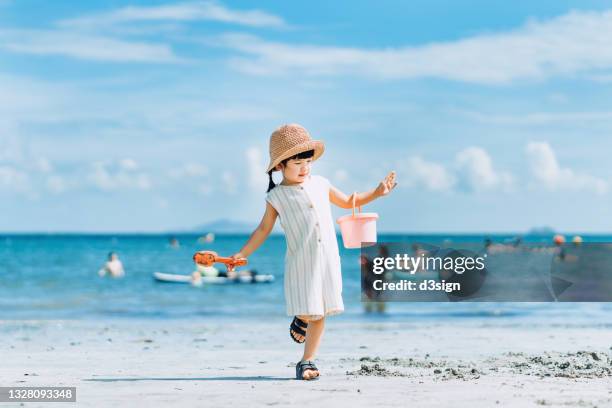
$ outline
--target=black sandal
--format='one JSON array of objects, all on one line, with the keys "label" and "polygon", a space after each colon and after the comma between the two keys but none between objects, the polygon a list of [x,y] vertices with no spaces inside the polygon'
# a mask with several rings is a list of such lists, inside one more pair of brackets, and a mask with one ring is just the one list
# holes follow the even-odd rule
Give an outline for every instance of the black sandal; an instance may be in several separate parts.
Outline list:
[{"label": "black sandal", "polygon": [[303,375],[306,370],[314,370],[318,372],[319,371],[313,361],[309,360],[303,360],[305,361],[301,361],[296,364],[296,379],[299,380],[306,380],[310,381],[314,380],[318,380],[320,375],[318,375],[309,379],[304,379]]},{"label": "black sandal", "polygon": [[[295,342],[300,344],[304,343],[306,334],[305,328],[306,329],[308,325],[308,323],[300,319],[299,319],[296,315],[290,325],[290,336]],[[305,337],[301,340],[303,341],[298,341],[296,337],[294,336],[293,332],[294,332]]]}]

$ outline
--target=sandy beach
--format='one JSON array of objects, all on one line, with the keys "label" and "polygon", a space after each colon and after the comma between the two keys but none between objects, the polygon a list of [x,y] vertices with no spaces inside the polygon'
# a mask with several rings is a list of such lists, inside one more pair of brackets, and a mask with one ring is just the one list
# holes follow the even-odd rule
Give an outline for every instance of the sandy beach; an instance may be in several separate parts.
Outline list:
[{"label": "sandy beach", "polygon": [[[131,320],[2,321],[0,378],[3,386],[76,386],[78,406],[281,406],[297,404],[304,400],[311,404],[333,402],[335,406],[404,406],[435,407],[449,405],[465,407],[518,406],[612,407],[612,341],[609,325],[533,324],[510,319],[446,321],[419,324],[379,319],[353,321],[329,318],[318,362],[321,380],[308,382],[293,380],[295,364],[302,349],[289,339],[286,320],[273,319],[246,325],[246,321],[210,322],[199,320]],[[25,406],[43,406],[47,404],[26,403]]]}]

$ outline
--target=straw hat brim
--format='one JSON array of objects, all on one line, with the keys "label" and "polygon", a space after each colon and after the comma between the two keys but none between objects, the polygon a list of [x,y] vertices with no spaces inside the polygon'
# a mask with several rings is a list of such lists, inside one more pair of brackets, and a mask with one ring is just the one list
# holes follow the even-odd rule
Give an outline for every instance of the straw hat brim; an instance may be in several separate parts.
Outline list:
[{"label": "straw hat brim", "polygon": [[317,140],[310,140],[310,141],[297,145],[288,150],[270,162],[266,171],[266,173],[275,168],[279,163],[285,159],[289,158],[305,151],[314,150],[314,155],[312,159],[314,161],[318,159],[322,155],[324,151],[324,145],[323,141]]}]

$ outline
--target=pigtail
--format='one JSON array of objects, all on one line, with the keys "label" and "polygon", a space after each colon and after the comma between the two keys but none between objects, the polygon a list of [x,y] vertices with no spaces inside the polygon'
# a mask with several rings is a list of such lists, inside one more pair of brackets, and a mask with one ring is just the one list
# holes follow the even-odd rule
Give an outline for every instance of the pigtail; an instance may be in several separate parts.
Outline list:
[{"label": "pigtail", "polygon": [[269,176],[269,183],[267,191],[268,192],[274,188],[276,187],[276,185],[273,180],[272,176],[273,170],[271,170],[268,172]]}]

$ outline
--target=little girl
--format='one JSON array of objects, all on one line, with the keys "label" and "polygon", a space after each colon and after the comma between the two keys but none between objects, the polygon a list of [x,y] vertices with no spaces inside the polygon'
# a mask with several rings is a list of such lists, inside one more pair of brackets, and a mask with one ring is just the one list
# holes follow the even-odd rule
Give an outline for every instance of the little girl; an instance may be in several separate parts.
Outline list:
[{"label": "little girl", "polygon": [[[280,126],[270,137],[270,162],[266,171],[269,176],[266,210],[260,223],[241,250],[231,257],[235,259],[250,256],[266,239],[272,230],[278,216],[286,236],[287,250],[285,261],[284,289],[288,316],[295,316],[290,326],[290,334],[294,341],[305,344],[303,356],[296,366],[296,378],[302,380],[318,379],[319,372],[313,361],[323,334],[325,316],[341,313],[344,309],[341,293],[342,287],[340,258],[334,224],[331,213],[330,202],[342,208],[352,208],[352,196],[347,196],[331,185],[326,178],[311,174],[311,163],[323,155],[324,145],[322,141],[312,140],[306,129],[296,123]],[[396,185],[394,172],[390,172],[377,188],[363,193],[356,193],[356,206],[360,206],[389,193]],[[282,171],[283,181],[277,186],[272,180],[272,171]]]}]

